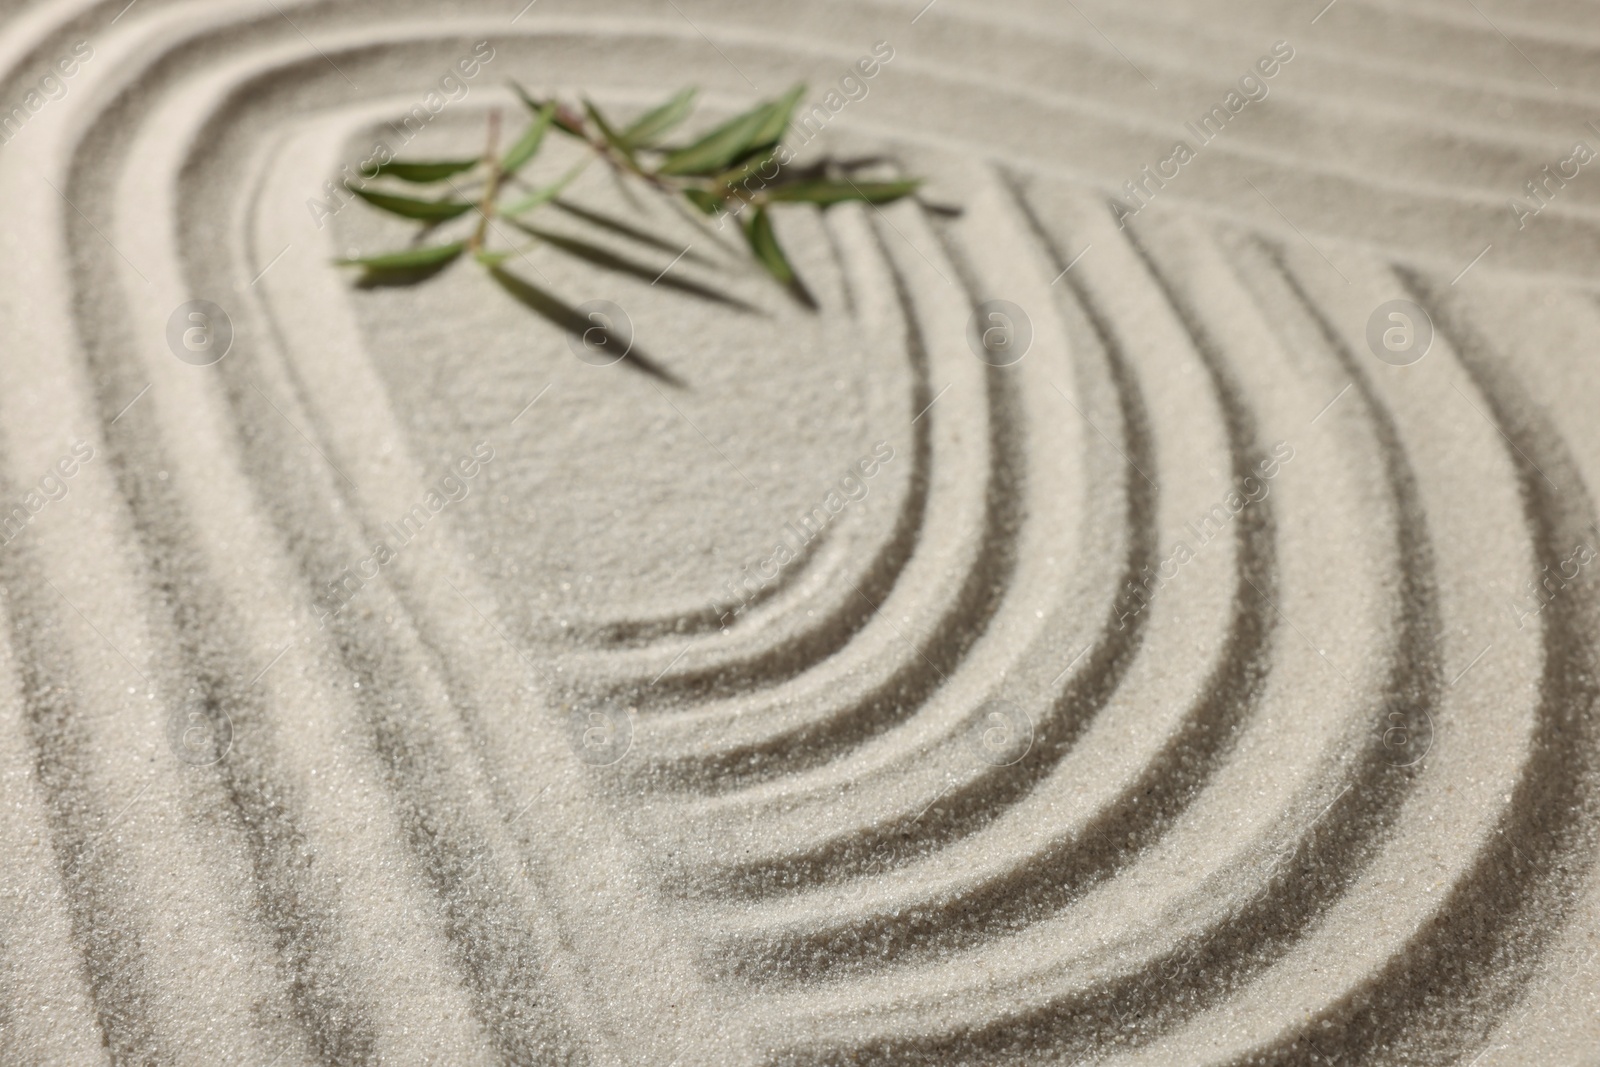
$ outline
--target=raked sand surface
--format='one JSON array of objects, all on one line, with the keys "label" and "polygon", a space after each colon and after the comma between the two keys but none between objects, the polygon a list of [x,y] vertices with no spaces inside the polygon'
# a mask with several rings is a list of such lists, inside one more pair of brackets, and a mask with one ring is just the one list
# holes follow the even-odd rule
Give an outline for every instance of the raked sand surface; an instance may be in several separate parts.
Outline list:
[{"label": "raked sand surface", "polygon": [[[0,23],[0,702],[0,1065],[635,1064],[1579,1065],[1600,1063],[1599,680],[1600,6],[1590,0],[1335,0],[764,2],[760,0],[6,1]],[[731,235],[697,226],[591,168],[570,204],[634,219],[658,245],[550,215],[621,259],[600,264],[535,246],[506,268],[572,303],[610,299],[629,315],[635,351],[604,367],[465,262],[418,286],[360,288],[332,259],[393,248],[410,232],[336,191],[379,141],[412,158],[477,151],[489,109],[517,113],[506,78],[628,115],[689,83],[703,88],[700,124],[807,81],[805,159],[854,159],[929,180],[915,202],[783,211],[777,226],[817,304],[808,309],[759,275]],[[973,309],[999,298],[1031,339],[1016,363],[975,358]],[[231,340],[220,362],[178,357],[191,300],[221,308]],[[535,166],[551,178],[566,165],[557,144]]]}]

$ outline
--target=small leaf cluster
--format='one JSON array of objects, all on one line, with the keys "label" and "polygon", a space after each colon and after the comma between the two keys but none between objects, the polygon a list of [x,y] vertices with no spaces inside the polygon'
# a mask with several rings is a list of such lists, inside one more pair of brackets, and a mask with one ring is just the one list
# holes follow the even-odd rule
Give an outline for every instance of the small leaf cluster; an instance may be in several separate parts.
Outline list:
[{"label": "small leaf cluster", "polygon": [[[860,181],[826,164],[802,170],[785,167],[794,154],[781,144],[805,87],[799,84],[779,98],[763,102],[684,144],[665,143],[693,112],[697,90],[686,88],[624,126],[616,123],[587,98],[577,108],[555,100],[538,100],[513,82],[529,119],[524,131],[503,153],[497,150],[499,113],[490,113],[488,143],[483,155],[467,159],[386,162],[375,175],[412,186],[449,185],[449,193],[431,198],[374,187],[351,186],[351,191],[376,209],[421,223],[426,234],[444,222],[477,212],[479,221],[470,236],[457,241],[338,261],[376,275],[431,273],[467,253],[495,272],[517,249],[489,247],[499,219],[528,236],[595,262],[604,255],[593,245],[547,232],[528,220],[540,209],[552,204],[612,232],[629,232],[627,225],[566,204],[558,198],[597,159],[617,172],[720,222],[735,218],[755,260],[779,283],[797,289],[798,278],[776,235],[769,212],[773,206],[787,203],[829,206],[850,201],[882,205],[915,193],[918,180]],[[580,141],[587,150],[582,160],[548,185],[528,187],[516,179],[537,156],[552,132]],[[463,195],[459,181],[480,192],[475,196]]]}]

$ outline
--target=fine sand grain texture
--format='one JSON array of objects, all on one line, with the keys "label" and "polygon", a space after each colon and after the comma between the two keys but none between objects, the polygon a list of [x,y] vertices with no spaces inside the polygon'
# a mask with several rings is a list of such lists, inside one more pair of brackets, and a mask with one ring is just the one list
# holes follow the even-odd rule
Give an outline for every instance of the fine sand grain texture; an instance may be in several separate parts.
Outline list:
[{"label": "fine sand grain texture", "polygon": [[[0,1065],[899,1065],[1600,1065],[1600,419],[1600,6],[1592,0],[1007,0],[2,0],[0,62]],[[774,212],[808,302],[761,274],[738,236],[594,165],[540,216],[546,238],[491,233],[512,255],[497,282],[470,260],[404,284],[368,284],[334,260],[396,249],[416,232],[342,189],[378,146],[413,160],[478,153],[490,112],[526,122],[506,79],[630,118],[687,84],[702,90],[691,133],[805,81],[794,166],[851,160],[865,176],[926,178],[915,199]],[[605,366],[543,295],[622,308],[633,348]],[[526,179],[553,182],[583,150],[553,136]]]}]

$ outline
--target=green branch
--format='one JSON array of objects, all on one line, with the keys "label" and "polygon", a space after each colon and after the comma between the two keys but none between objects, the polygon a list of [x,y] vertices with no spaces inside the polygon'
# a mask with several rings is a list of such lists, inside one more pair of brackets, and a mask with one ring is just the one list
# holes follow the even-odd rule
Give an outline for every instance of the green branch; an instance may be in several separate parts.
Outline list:
[{"label": "green branch", "polygon": [[[444,267],[465,250],[491,269],[519,251],[489,248],[493,218],[504,215],[527,233],[526,217],[549,205],[566,208],[571,216],[614,233],[638,234],[636,227],[572,207],[558,198],[592,160],[599,159],[616,172],[721,221],[752,209],[740,225],[754,263],[793,292],[805,292],[773,228],[769,209],[785,204],[809,204],[824,208],[843,203],[886,204],[915,194],[920,180],[855,181],[848,172],[827,160],[803,170],[786,169],[794,154],[781,144],[805,87],[798,84],[780,98],[762,102],[679,146],[665,144],[666,138],[691,117],[697,91],[686,88],[625,126],[614,123],[594,102],[584,99],[580,110],[554,100],[540,101],[512,82],[529,118],[528,126],[502,156],[497,154],[501,117],[498,110],[490,112],[486,151],[477,159],[388,162],[376,174],[415,185],[436,184],[469,174],[483,185],[476,203],[460,195],[429,200],[352,185],[351,190],[374,208],[423,224],[425,231],[476,209],[480,216],[470,236],[462,241],[337,261],[375,273]],[[540,153],[552,128],[583,144],[589,156],[555,182],[501,203],[511,180]],[[572,255],[587,244],[546,240],[549,245]]]}]

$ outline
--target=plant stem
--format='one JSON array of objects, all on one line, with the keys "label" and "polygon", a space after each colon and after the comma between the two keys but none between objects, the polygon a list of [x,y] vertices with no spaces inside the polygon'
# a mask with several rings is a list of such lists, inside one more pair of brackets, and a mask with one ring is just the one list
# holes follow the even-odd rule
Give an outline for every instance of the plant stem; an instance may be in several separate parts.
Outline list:
[{"label": "plant stem", "polygon": [[665,191],[675,193],[681,191],[667,179],[657,174],[647,171],[615,150],[601,138],[589,141],[591,149],[615,169],[634,175],[648,184]]},{"label": "plant stem", "polygon": [[489,224],[496,209],[496,204],[503,173],[497,153],[500,121],[500,113],[496,108],[489,113],[487,145],[484,157],[488,172],[484,193],[479,207],[480,219],[468,246],[468,250],[475,254],[483,248]]}]

